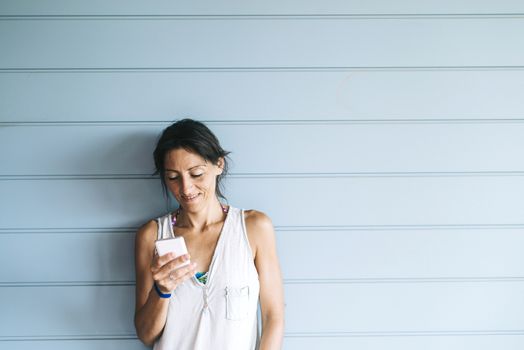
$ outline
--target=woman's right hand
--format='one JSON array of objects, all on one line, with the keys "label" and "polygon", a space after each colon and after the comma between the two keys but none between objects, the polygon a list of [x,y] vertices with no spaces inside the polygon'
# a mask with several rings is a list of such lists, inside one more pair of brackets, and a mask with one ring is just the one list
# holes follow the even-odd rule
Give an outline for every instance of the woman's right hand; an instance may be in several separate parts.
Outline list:
[{"label": "woman's right hand", "polygon": [[179,285],[193,276],[196,272],[196,263],[190,263],[188,266],[178,267],[182,264],[190,259],[189,254],[182,255],[176,258],[174,254],[170,253],[160,256],[155,252],[151,264],[151,271],[154,281],[162,293],[171,293]]}]

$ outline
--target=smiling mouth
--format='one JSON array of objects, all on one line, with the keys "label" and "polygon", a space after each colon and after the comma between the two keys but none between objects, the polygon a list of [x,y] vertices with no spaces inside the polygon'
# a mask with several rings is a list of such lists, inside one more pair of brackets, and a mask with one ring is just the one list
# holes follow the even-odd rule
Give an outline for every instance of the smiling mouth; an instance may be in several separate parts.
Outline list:
[{"label": "smiling mouth", "polygon": [[201,194],[195,194],[197,195],[189,196],[182,196],[182,200],[183,199],[186,201],[191,201],[198,197]]}]

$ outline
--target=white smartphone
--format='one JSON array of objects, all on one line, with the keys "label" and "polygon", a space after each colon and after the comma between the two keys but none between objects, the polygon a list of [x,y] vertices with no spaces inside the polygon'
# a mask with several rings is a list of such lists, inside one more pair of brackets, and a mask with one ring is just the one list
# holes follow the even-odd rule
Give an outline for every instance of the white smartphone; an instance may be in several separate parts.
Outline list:
[{"label": "white smartphone", "polygon": [[[163,239],[155,241],[155,244],[158,255],[161,256],[171,252],[175,253],[175,258],[188,253],[184,238],[182,237]],[[189,260],[178,266],[182,267],[190,264],[190,260]]]}]

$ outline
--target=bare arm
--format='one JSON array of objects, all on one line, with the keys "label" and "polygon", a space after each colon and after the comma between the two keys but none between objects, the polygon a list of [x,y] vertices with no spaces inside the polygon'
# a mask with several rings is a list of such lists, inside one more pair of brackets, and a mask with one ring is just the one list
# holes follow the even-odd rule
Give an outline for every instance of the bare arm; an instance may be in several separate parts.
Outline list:
[{"label": "bare arm", "polygon": [[[162,333],[167,317],[167,311],[169,302],[169,298],[160,298],[153,288],[154,281],[163,293],[169,293],[179,285],[193,275],[195,268],[191,265],[175,270],[176,266],[181,264],[184,260],[184,256],[174,259],[173,255],[169,254],[160,257],[154,254],[154,243],[157,233],[157,225],[155,221],[150,221],[139,229],[136,235],[135,242],[136,299],[134,322],[138,338],[145,344],[150,346]],[[172,274],[174,279],[170,279],[169,273],[174,270]]]},{"label": "bare arm", "polygon": [[249,211],[246,216],[246,227],[250,239],[254,244],[256,248],[255,257],[255,264],[259,276],[260,286],[260,302],[262,318],[262,332],[260,346],[259,350],[277,350],[281,349],[284,332],[284,294],[282,278],[277,254],[275,234],[271,219],[263,213],[256,211]]}]

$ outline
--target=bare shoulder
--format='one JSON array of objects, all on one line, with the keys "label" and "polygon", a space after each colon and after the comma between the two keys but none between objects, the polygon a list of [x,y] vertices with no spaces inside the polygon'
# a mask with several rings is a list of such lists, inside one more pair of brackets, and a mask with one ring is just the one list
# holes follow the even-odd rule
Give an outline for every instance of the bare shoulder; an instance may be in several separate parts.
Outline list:
[{"label": "bare shoulder", "polygon": [[148,260],[152,257],[154,249],[154,243],[157,237],[157,232],[158,228],[157,224],[155,220],[150,220],[144,224],[137,230],[135,238],[135,257],[137,258],[137,262],[143,262]]},{"label": "bare shoulder", "polygon": [[245,216],[246,226],[250,226],[252,228],[256,230],[272,229],[273,225],[271,219],[264,213],[260,211],[256,210],[245,210]]},{"label": "bare shoulder", "polygon": [[156,233],[158,229],[158,228],[157,224],[155,220],[150,220],[144,224],[137,230],[136,237],[136,242],[154,242],[156,239]]},{"label": "bare shoulder", "polygon": [[253,252],[255,259],[257,254],[258,249],[273,243],[275,234],[272,221],[269,216],[262,212],[257,210],[245,210],[245,219],[247,234],[252,247]]}]

